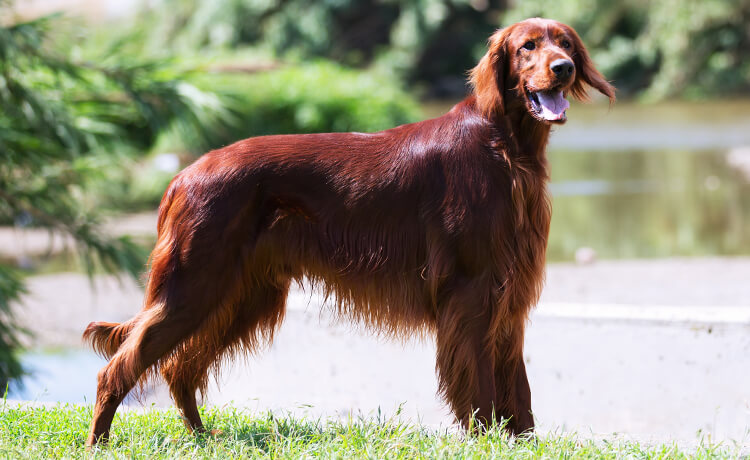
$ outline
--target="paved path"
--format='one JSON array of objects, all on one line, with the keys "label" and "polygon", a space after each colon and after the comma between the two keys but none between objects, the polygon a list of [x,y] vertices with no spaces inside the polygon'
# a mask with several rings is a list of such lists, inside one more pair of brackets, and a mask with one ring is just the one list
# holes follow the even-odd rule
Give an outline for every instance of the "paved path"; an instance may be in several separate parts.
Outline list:
[{"label": "paved path", "polygon": [[[532,316],[526,339],[526,359],[533,393],[536,418],[544,430],[560,428],[587,433],[624,432],[642,439],[691,439],[701,430],[719,438],[741,439],[750,425],[750,323],[735,323],[692,321],[676,323],[604,318],[564,318],[544,313],[555,308],[555,304],[546,304]],[[315,415],[346,414],[354,407],[370,414],[379,407],[391,414],[402,402],[404,416],[434,425],[451,423],[451,416],[434,395],[437,385],[434,374],[434,343],[414,341],[402,344],[385,341],[342,325],[330,325],[327,318],[320,319],[313,303],[309,309],[293,308],[273,347],[247,365],[235,365],[208,394],[208,401],[213,404],[234,403],[256,409],[274,408]]]}]

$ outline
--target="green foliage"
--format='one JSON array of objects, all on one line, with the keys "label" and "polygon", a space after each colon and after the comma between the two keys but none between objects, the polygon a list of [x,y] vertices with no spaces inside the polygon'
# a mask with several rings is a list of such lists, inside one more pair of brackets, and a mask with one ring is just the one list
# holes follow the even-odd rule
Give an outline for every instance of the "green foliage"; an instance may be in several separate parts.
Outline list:
[{"label": "green foliage", "polygon": [[657,2],[634,0],[611,2],[604,0],[577,0],[566,2],[548,2],[540,0],[521,1],[503,16],[503,23],[511,23],[527,17],[541,16],[553,18],[572,25],[579,33],[591,52],[596,63],[606,76],[613,81],[623,95],[642,94],[644,98],[652,100],[678,96],[691,97],[748,93],[750,87],[750,0],[668,0]]},{"label": "green foliage", "polygon": [[207,2],[196,0],[168,0],[143,16],[138,23],[149,30],[147,43],[153,48],[174,47],[182,51],[192,52],[196,49],[234,48],[250,46],[268,50],[278,55],[293,55],[305,57],[324,57],[352,66],[365,66],[373,63],[398,73],[399,78],[414,82],[429,82],[434,95],[464,93],[464,73],[475,65],[488,37],[495,28],[504,2],[493,2],[478,0],[328,0],[313,2],[302,0],[218,0]]},{"label": "green foliage", "polygon": [[374,73],[364,73],[348,69],[329,62],[319,62],[298,66],[283,67],[278,70],[250,75],[207,76],[195,83],[200,87],[216,89],[223,94],[238,123],[230,140],[256,135],[271,134],[355,131],[377,131],[419,119],[419,110],[414,100],[402,91],[392,78]]},{"label": "green foliage", "polygon": [[[43,228],[71,236],[89,274],[97,267],[113,272],[125,271],[136,276],[143,268],[144,253],[128,238],[113,238],[100,231],[98,215],[85,198],[85,190],[98,178],[103,177],[101,168],[107,157],[125,149],[149,148],[164,128],[195,123],[198,119],[195,113],[209,113],[210,97],[182,80],[180,74],[159,63],[119,63],[110,57],[88,62],[76,62],[65,55],[51,54],[45,41],[45,31],[49,28],[51,17],[0,27],[0,221]],[[0,266],[0,384],[19,376],[21,371],[14,354],[19,343],[10,312],[10,303],[17,299],[24,286],[12,270]]]},{"label": "green foliage", "polygon": [[15,352],[21,345],[19,335],[27,333],[15,323],[11,303],[17,301],[25,291],[20,275],[15,271],[7,267],[0,265],[0,393],[4,394],[11,379],[20,377],[24,374],[24,370],[16,357]]},{"label": "green foliage", "polygon": [[460,95],[464,90],[464,76],[485,50],[486,39],[494,29],[530,17],[541,16],[559,20],[572,25],[579,31],[598,65],[620,90],[620,96],[642,95],[651,100],[669,97],[690,97],[737,94],[750,92],[750,0],[667,0],[659,2],[628,0],[617,2],[598,0],[492,2],[479,0],[330,0],[315,2],[300,0],[218,0],[210,2],[195,0],[166,0],[149,18],[149,43],[156,47],[175,46],[182,50],[252,46],[280,54],[292,52],[303,57],[326,57],[354,66],[374,64],[396,71],[401,79],[429,87],[429,96]]},{"label": "green foliage", "polygon": [[[202,411],[208,430],[221,430],[220,435],[195,437],[187,433],[176,411],[119,412],[115,418],[110,444],[93,451],[93,457],[166,458],[382,458],[518,458],[525,459],[548,458],[592,458],[687,459],[740,458],[741,446],[701,443],[695,448],[685,449],[672,444],[642,445],[634,441],[584,439],[574,435],[542,434],[532,437],[510,438],[496,427],[484,435],[470,436],[454,431],[437,430],[381,418],[351,418],[345,422],[298,419],[290,416],[279,417],[272,414],[252,415],[235,410],[206,409]],[[59,458],[89,458],[83,447],[92,411],[89,407],[16,407],[0,405],[0,453],[10,457]]]},{"label": "green foliage", "polygon": [[[98,209],[115,214],[129,212],[148,211],[152,212],[157,209],[161,199],[176,171],[162,169],[155,164],[155,159],[159,155],[150,155],[145,157],[122,157],[112,161],[107,173],[107,180],[99,182],[92,187],[90,195],[92,200]],[[169,141],[171,145],[182,149],[185,138],[181,136],[175,136],[173,140]],[[186,157],[183,163],[188,162],[192,157]],[[197,143],[202,146],[206,141],[202,140]],[[194,144],[190,144],[191,148],[199,149]]]}]

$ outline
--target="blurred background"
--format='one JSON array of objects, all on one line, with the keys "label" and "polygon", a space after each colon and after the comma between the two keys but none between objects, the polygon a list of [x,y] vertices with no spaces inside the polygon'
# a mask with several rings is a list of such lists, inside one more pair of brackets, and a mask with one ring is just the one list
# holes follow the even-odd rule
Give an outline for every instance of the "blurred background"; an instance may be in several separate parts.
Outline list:
[{"label": "blurred background", "polygon": [[[574,26],[599,69],[618,88],[618,102],[611,107],[597,97],[588,105],[572,103],[567,124],[554,130],[548,151],[554,212],[548,252],[548,285],[528,330],[527,358],[539,423],[545,427],[688,438],[704,432],[720,438],[747,439],[750,415],[750,319],[750,0],[666,0],[661,2],[585,0],[563,2],[464,0],[147,0],[0,0],[0,383],[14,400],[91,402],[101,360],[80,345],[80,334],[90,320],[123,321],[139,309],[147,255],[155,240],[156,207],[171,177],[205,151],[251,136],[276,133],[378,130],[442,114],[467,94],[466,74],[486,51],[486,39],[497,28],[528,17],[545,16]],[[224,387],[210,390],[207,403],[233,402],[257,409],[297,409],[324,415],[383,407],[434,424],[451,422],[446,409],[434,398],[433,345],[428,341],[393,345],[317,314],[319,297],[293,294],[287,324],[267,356],[232,372]],[[164,389],[154,388],[149,399],[169,406]]]}]

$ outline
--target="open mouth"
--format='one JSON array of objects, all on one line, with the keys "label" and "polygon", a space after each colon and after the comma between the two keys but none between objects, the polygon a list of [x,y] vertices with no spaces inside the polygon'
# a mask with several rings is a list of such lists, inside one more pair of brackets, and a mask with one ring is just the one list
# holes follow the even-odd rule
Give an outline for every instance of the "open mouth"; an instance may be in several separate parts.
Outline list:
[{"label": "open mouth", "polygon": [[564,122],[566,119],[566,111],[569,107],[569,103],[565,98],[562,91],[532,91],[526,90],[527,96],[534,114],[538,118],[552,122]]}]

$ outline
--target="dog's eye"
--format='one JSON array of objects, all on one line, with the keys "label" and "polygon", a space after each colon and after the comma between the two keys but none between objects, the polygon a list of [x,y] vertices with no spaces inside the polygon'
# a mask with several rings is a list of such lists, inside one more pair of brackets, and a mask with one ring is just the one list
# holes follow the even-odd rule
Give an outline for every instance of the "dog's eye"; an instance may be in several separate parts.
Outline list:
[{"label": "dog's eye", "polygon": [[535,43],[532,41],[527,41],[523,46],[524,49],[529,50],[534,50],[535,48]]},{"label": "dog's eye", "polygon": [[561,43],[561,46],[564,48],[570,48],[570,44],[567,40],[563,40]]}]

